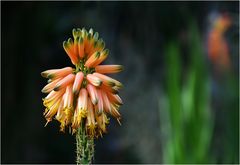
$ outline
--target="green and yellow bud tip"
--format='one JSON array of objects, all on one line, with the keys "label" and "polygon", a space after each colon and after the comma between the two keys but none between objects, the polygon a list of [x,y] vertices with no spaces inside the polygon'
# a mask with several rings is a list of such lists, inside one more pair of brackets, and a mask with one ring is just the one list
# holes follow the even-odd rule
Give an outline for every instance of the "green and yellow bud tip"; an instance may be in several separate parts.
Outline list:
[{"label": "green and yellow bud tip", "polygon": [[75,29],[75,27],[72,31],[72,34],[74,38],[75,39],[81,35],[81,29],[79,28]]},{"label": "green and yellow bud tip", "polygon": [[114,84],[116,85],[115,86],[119,88],[123,88],[123,84],[119,82]]},{"label": "green and yellow bud tip", "polygon": [[101,37],[98,41],[98,46],[99,44],[100,48],[104,48],[105,47],[105,43]]},{"label": "green and yellow bud tip", "polygon": [[116,85],[115,84],[113,81],[108,81],[107,84],[112,87]]},{"label": "green and yellow bud tip", "polygon": [[90,35],[92,34],[88,33],[87,38],[89,40],[90,40],[92,36]]},{"label": "green and yellow bud tip", "polygon": [[53,90],[56,91],[60,90],[60,86],[55,86]]},{"label": "green and yellow bud tip", "polygon": [[97,58],[101,57],[100,56],[100,52],[98,52],[100,51],[96,52],[94,57]]},{"label": "green and yellow bud tip", "polygon": [[48,74],[47,77],[48,79],[52,79],[56,76],[53,74]]},{"label": "green and yellow bud tip", "polygon": [[98,99],[94,99],[93,102],[94,105],[97,105],[98,101]]},{"label": "green and yellow bud tip", "polygon": [[112,89],[112,93],[115,94],[119,94],[119,91],[113,88]]},{"label": "green and yellow bud tip", "polygon": [[67,41],[64,41],[63,44],[64,49],[68,49],[69,47],[69,45]]},{"label": "green and yellow bud tip", "polygon": [[90,33],[92,37],[93,35],[93,29],[91,27],[89,30],[89,35]]},{"label": "green and yellow bud tip", "polygon": [[102,52],[102,56],[108,56],[109,52],[109,51],[110,50],[106,49]]},{"label": "green and yellow bud tip", "polygon": [[119,65],[117,69],[119,72],[123,71],[124,70],[124,66],[123,65]]},{"label": "green and yellow bud tip", "polygon": [[99,33],[97,32],[95,32],[93,37],[95,41],[97,41],[99,36]]},{"label": "green and yellow bud tip", "polygon": [[84,39],[86,37],[88,33],[85,28],[82,28],[82,35]]},{"label": "green and yellow bud tip", "polygon": [[41,76],[45,78],[47,78],[48,74],[46,71],[42,71],[44,72],[41,72]]},{"label": "green and yellow bud tip", "polygon": [[42,93],[46,93],[47,90],[45,86],[41,91]]},{"label": "green and yellow bud tip", "polygon": [[78,43],[82,44],[83,42],[83,38],[81,37],[79,37],[77,41],[78,41]]},{"label": "green and yellow bud tip", "polygon": [[71,44],[72,46],[73,42],[72,38],[69,38],[67,42],[70,46]]}]

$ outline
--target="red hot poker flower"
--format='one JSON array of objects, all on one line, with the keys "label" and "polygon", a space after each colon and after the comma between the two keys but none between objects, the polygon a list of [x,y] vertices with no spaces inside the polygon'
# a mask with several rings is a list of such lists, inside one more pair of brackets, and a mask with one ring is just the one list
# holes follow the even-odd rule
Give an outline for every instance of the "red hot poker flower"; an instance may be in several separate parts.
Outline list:
[{"label": "red hot poker flower", "polygon": [[118,94],[119,89],[123,86],[120,82],[108,76],[104,75],[105,74],[117,73],[123,70],[122,65],[100,65],[107,57],[109,53],[109,49],[105,49],[105,44],[103,40],[99,38],[99,34],[91,29],[87,32],[84,28],[80,29],[73,29],[73,39],[69,38],[68,40],[63,42],[63,46],[72,63],[75,65],[75,68],[67,67],[60,69],[53,69],[45,71],[41,73],[42,76],[49,79],[47,85],[42,90],[43,93],[49,93],[43,100],[43,104],[46,108],[44,115],[47,121],[47,123],[51,121],[53,117],[60,122],[60,130],[64,131],[67,126],[71,130],[74,134],[80,126],[84,123],[87,134],[92,137],[97,137],[106,131],[106,126],[109,122],[108,113],[114,117],[119,121],[121,118],[119,111],[119,107],[123,104],[121,99]]}]

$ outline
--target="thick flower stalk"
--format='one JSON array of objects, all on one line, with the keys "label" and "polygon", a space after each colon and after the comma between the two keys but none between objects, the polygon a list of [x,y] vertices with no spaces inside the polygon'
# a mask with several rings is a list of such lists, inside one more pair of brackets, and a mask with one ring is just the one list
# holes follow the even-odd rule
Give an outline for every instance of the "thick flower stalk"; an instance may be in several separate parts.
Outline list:
[{"label": "thick flower stalk", "polygon": [[60,69],[53,69],[45,71],[41,73],[42,76],[49,79],[47,85],[42,90],[43,93],[49,93],[43,100],[43,104],[46,108],[44,114],[47,121],[46,125],[54,118],[60,122],[60,131],[64,132],[66,127],[69,128],[69,132],[73,134],[77,132],[76,136],[77,144],[77,163],[83,163],[90,162],[93,155],[93,139],[100,136],[107,131],[106,127],[109,122],[108,114],[112,115],[120,123],[121,116],[119,112],[119,108],[122,103],[122,101],[118,94],[119,89],[123,86],[120,82],[104,74],[118,73],[124,69],[121,65],[100,65],[107,57],[109,53],[109,49],[105,49],[105,43],[99,36],[97,32],[93,32],[92,28],[88,32],[84,29],[77,29],[73,29],[73,39],[69,38],[68,40],[63,42],[64,49],[74,65],[75,65],[75,68],[67,67]]}]

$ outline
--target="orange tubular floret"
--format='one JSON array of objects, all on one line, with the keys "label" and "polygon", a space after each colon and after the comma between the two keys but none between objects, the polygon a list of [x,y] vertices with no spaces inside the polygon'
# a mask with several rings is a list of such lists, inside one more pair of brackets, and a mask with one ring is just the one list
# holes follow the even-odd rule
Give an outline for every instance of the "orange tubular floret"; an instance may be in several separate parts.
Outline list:
[{"label": "orange tubular floret", "polygon": [[91,124],[89,123],[94,124],[95,124],[95,120],[94,113],[93,105],[92,104],[90,98],[88,98],[88,114],[87,119],[88,117],[88,123]]},{"label": "orange tubular floret", "polygon": [[54,91],[57,91],[65,87],[69,84],[73,82],[75,77],[75,75],[74,74],[70,74],[64,78],[57,83],[54,89]]},{"label": "orange tubular floret", "polygon": [[99,60],[100,54],[99,52],[97,52],[93,53],[90,57],[90,59],[89,57],[85,64],[85,66],[89,68],[93,66],[93,65],[96,61],[98,58]]},{"label": "orange tubular floret", "polygon": [[104,110],[108,113],[111,114],[111,105],[109,100],[106,94],[107,93],[103,91],[101,92],[104,105],[103,103]]},{"label": "orange tubular floret", "polygon": [[87,119],[86,123],[88,134],[92,137],[94,137],[95,133],[95,126],[96,128],[95,119],[93,106],[89,97],[88,99],[88,108]]},{"label": "orange tubular floret", "polygon": [[71,73],[72,73],[72,68],[70,67],[64,67],[66,68],[59,69],[55,69],[47,70],[41,73],[42,76],[48,78],[52,79],[53,78],[57,79],[58,78],[63,77]]},{"label": "orange tubular floret", "polygon": [[64,100],[64,96],[63,96],[60,104],[58,108],[58,110],[56,116],[55,115],[56,121],[57,119],[60,123],[63,119],[64,121],[64,115],[63,108]]},{"label": "orange tubular floret", "polygon": [[77,104],[78,104],[78,109],[81,111],[87,111],[87,104],[88,94],[86,89],[84,88],[83,87],[80,91]]},{"label": "orange tubular floret", "polygon": [[64,108],[68,108],[72,107],[73,102],[73,98],[72,87],[73,86],[69,85],[66,87],[66,90],[64,100],[64,104],[63,108],[66,109]]},{"label": "orange tubular floret", "polygon": [[84,38],[80,37],[78,39],[78,54],[81,60],[84,56],[84,44],[83,39]]},{"label": "orange tubular floret", "polygon": [[72,40],[72,39],[67,40],[69,41],[64,41],[63,44],[64,49],[71,60],[71,61],[74,65],[78,63],[78,57],[76,53],[75,55],[75,49],[73,48],[75,48],[73,43]]},{"label": "orange tubular floret", "polygon": [[91,99],[92,102],[95,106],[98,102],[97,93],[97,91],[95,87],[96,86],[94,86],[91,84],[87,84],[87,89]]},{"label": "orange tubular floret", "polygon": [[78,94],[83,80],[84,76],[83,72],[78,72],[75,77],[75,78],[73,86],[73,92],[74,94]]},{"label": "orange tubular floret", "polygon": [[103,73],[107,74],[112,73],[117,73],[123,70],[123,66],[121,65],[99,65],[95,67],[95,71],[99,73]]},{"label": "orange tubular floret", "polygon": [[51,119],[57,112],[61,99],[58,99],[55,103],[49,110],[45,116],[45,117],[47,120],[51,120]]},{"label": "orange tubular floret", "polygon": [[107,57],[109,53],[109,50],[107,49],[101,52],[99,57],[92,65],[92,67],[95,67],[104,61]]},{"label": "orange tubular floret", "polygon": [[61,80],[61,78],[59,78],[55,80],[46,85],[41,91],[43,93],[48,93],[52,91],[57,83],[57,82]]},{"label": "orange tubular floret", "polygon": [[102,83],[101,79],[100,79],[92,74],[88,74],[86,78],[87,78],[87,79],[92,85],[96,86],[100,86]]},{"label": "orange tubular floret", "polygon": [[118,111],[117,107],[112,104],[111,105],[112,111],[111,112],[111,116],[112,114],[115,118],[120,119],[121,117],[120,113]]},{"label": "orange tubular floret", "polygon": [[101,91],[100,89],[97,89],[97,96],[98,98],[97,111],[98,109],[97,114],[102,114],[103,112],[103,101]]},{"label": "orange tubular floret", "polygon": [[52,100],[56,100],[61,97],[62,97],[62,96],[64,92],[64,90],[59,90],[61,91],[52,91],[47,95],[48,96],[43,99],[43,103],[46,107],[46,103],[47,105],[48,103],[54,101]]},{"label": "orange tubular floret", "polygon": [[115,80],[105,75],[104,75],[96,72],[92,74],[97,77],[101,80],[102,80],[103,84],[110,87],[112,87],[116,84],[114,82]]},{"label": "orange tubular floret", "polygon": [[115,94],[118,94],[119,93],[118,90],[114,89],[113,87],[107,86],[104,84],[103,83],[100,87],[100,89],[101,89],[108,92]]},{"label": "orange tubular floret", "polygon": [[117,104],[122,105],[123,103],[121,99],[117,94],[113,94],[108,92],[106,92],[108,97],[110,101],[111,102]]}]

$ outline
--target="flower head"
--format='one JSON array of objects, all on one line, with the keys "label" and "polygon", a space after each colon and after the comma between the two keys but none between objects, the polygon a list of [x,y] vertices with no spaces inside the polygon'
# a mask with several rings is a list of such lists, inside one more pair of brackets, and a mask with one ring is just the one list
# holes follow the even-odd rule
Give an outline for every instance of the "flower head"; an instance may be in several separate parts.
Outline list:
[{"label": "flower head", "polygon": [[213,63],[215,65],[219,68],[224,69],[229,69],[231,66],[230,53],[229,49],[229,45],[227,41],[225,36],[225,32],[228,30],[232,23],[231,17],[229,16],[225,13],[226,14],[219,14],[213,21],[213,25],[208,36],[208,52],[209,58]]},{"label": "flower head", "polygon": [[102,136],[102,133],[106,133],[106,126],[109,122],[108,113],[114,117],[119,121],[121,117],[119,110],[120,105],[122,105],[122,101],[118,94],[119,89],[123,86],[120,82],[104,74],[118,73],[124,69],[121,65],[100,65],[107,57],[109,53],[109,49],[105,49],[105,42],[100,38],[99,40],[99,34],[91,29],[87,32],[85,28],[81,29],[73,29],[73,39],[69,38],[68,40],[63,42],[63,47],[72,62],[75,66],[75,68],[67,67],[60,69],[53,69],[45,71],[41,73],[42,76],[49,79],[47,85],[42,90],[43,93],[49,93],[43,100],[43,104],[46,108],[44,113],[47,123],[51,121],[53,117],[60,122],[60,130],[64,132],[65,127],[69,127],[69,130],[75,133],[80,126],[84,125],[87,133],[89,136],[94,137]]}]

